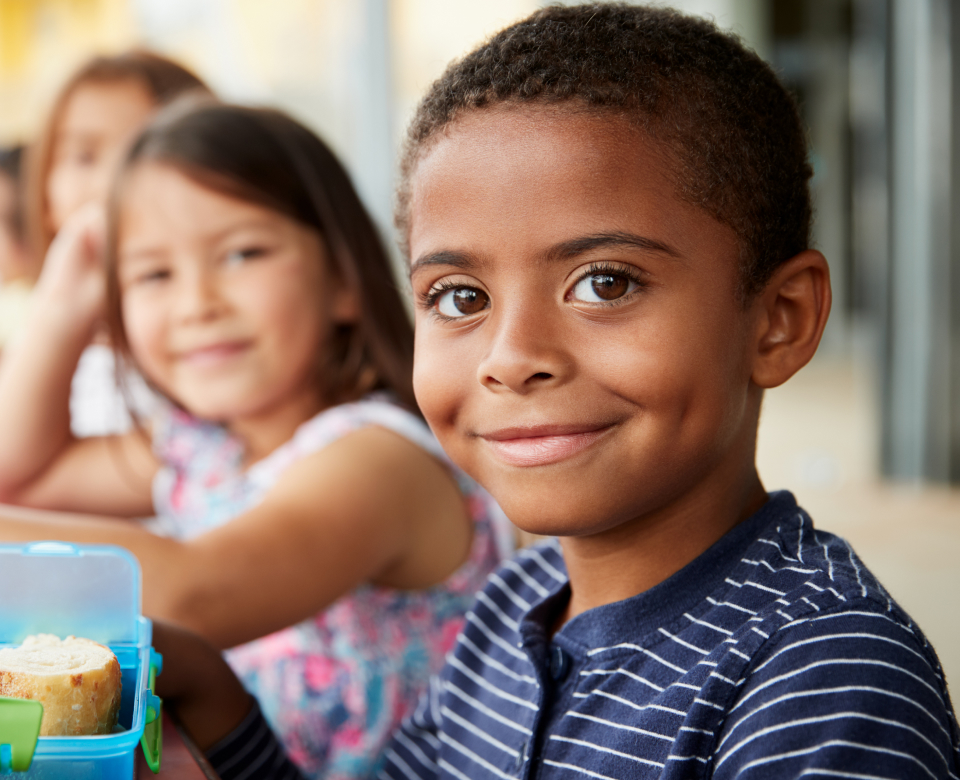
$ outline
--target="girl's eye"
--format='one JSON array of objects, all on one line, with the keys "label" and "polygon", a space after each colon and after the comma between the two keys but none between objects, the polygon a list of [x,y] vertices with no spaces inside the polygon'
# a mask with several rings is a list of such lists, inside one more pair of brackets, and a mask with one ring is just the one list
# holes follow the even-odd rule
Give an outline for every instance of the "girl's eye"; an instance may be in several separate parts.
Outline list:
[{"label": "girl's eye", "polygon": [[226,256],[226,261],[228,265],[239,265],[251,260],[264,256],[266,253],[266,249],[259,247],[244,247],[246,248],[237,249],[229,251]]},{"label": "girl's eye", "polygon": [[468,287],[455,287],[445,291],[437,297],[435,305],[438,312],[445,317],[454,318],[459,318],[472,315],[488,307],[489,300],[488,295],[479,289]]},{"label": "girl's eye", "polygon": [[134,284],[148,284],[155,283],[167,280],[171,277],[171,272],[166,269],[159,269],[159,268],[139,273],[134,279]]},{"label": "girl's eye", "polygon": [[604,271],[591,273],[577,282],[571,293],[572,298],[580,302],[597,303],[603,303],[617,300],[631,293],[639,287],[638,283],[622,273]]}]

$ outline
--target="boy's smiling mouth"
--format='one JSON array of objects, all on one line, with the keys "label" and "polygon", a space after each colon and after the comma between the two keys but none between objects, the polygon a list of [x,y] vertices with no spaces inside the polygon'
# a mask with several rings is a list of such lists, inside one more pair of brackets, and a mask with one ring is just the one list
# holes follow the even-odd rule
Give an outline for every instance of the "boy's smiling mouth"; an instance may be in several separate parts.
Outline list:
[{"label": "boy's smiling mouth", "polygon": [[588,448],[613,428],[613,424],[588,424],[573,425],[547,425],[504,428],[479,435],[499,459],[509,465],[520,467],[527,467],[547,465],[571,458]]}]

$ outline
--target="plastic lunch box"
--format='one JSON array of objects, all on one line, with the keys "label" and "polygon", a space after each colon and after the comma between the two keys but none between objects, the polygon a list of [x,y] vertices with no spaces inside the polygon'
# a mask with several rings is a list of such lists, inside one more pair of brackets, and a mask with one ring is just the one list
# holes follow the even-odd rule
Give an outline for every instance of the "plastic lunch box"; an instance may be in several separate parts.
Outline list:
[{"label": "plastic lunch box", "polygon": [[134,777],[137,744],[142,744],[147,762],[156,773],[160,756],[160,700],[152,693],[155,675],[160,671],[162,659],[152,648],[152,623],[141,615],[141,577],[139,564],[133,555],[118,547],[73,545],[59,542],[41,542],[20,546],[0,545],[0,647],[20,644],[26,636],[39,633],[85,637],[107,645],[116,654],[122,672],[122,698],[118,729],[111,735],[72,737],[38,737],[42,706],[40,702],[0,697],[0,777],[16,780],[128,780]]}]

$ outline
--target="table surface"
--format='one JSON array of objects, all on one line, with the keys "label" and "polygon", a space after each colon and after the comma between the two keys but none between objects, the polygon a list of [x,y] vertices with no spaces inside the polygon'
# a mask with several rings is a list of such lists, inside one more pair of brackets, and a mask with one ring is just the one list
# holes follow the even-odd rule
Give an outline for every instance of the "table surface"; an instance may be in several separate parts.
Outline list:
[{"label": "table surface", "polygon": [[196,748],[182,732],[167,712],[163,712],[161,766],[158,774],[154,775],[147,765],[140,749],[137,750],[137,777],[141,780],[149,780],[155,777],[161,780],[203,780],[219,780],[218,776]]}]

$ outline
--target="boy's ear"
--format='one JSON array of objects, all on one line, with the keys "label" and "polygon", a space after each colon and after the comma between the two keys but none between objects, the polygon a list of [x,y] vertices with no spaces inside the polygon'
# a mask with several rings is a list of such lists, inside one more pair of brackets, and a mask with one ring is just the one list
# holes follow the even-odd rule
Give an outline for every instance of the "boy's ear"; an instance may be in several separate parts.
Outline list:
[{"label": "boy's ear", "polygon": [[757,314],[757,325],[752,380],[760,388],[773,388],[785,382],[812,358],[819,344],[830,311],[832,299],[829,270],[826,260],[820,252],[806,249],[782,265],[757,297],[752,306]]}]

